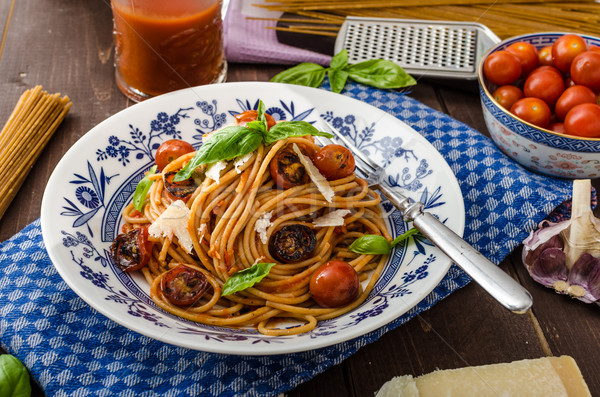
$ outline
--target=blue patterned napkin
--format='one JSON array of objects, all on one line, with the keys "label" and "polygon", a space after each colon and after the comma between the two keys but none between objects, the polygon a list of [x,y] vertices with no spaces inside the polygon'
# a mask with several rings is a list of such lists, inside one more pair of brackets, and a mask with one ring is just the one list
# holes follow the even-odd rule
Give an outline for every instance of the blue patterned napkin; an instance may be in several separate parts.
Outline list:
[{"label": "blue patterned napkin", "polygon": [[[83,396],[87,395],[134,396],[166,395],[173,396],[202,395],[271,395],[289,390],[342,361],[363,346],[376,340],[386,332],[397,327],[468,283],[470,279],[454,265],[433,292],[408,313],[382,328],[350,341],[315,351],[275,356],[233,356],[200,352],[165,344],[128,330],[92,309],[65,284],[51,263],[45,249],[38,220],[0,246],[0,338],[3,347],[22,361],[49,396]],[[466,211],[465,238],[491,260],[498,263],[525,238],[529,231],[570,195],[571,183],[530,173],[502,154],[490,140],[471,128],[404,95],[350,83],[343,93],[380,108],[407,123],[431,142],[445,158],[456,175],[464,195]]]}]

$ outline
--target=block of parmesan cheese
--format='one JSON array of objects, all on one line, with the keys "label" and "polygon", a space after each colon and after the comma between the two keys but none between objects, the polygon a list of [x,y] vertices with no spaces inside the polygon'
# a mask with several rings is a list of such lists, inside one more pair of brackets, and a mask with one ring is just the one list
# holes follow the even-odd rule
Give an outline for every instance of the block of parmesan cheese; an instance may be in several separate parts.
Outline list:
[{"label": "block of parmesan cheese", "polygon": [[414,378],[409,375],[396,377],[384,384],[375,397],[453,397],[457,396],[504,397],[516,396],[543,397],[549,396],[582,397],[591,396],[590,392],[574,359],[569,356],[560,356],[518,361],[514,362],[436,371]]}]

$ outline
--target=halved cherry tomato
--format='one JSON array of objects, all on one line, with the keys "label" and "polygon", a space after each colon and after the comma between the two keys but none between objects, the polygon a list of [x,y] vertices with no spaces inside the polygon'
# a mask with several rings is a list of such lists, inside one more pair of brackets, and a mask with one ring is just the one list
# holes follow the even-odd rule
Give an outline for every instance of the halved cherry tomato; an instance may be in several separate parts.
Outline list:
[{"label": "halved cherry tomato", "polygon": [[161,290],[166,299],[173,304],[179,306],[190,306],[197,302],[204,294],[208,290],[209,284],[205,275],[199,271],[180,263],[178,266],[165,273],[162,277],[160,285]]},{"label": "halved cherry tomato", "polygon": [[195,150],[192,145],[187,142],[176,139],[172,139],[174,140],[169,140],[162,143],[157,150],[155,157],[155,162],[157,166],[158,171],[162,171],[169,163],[183,155],[194,151]]},{"label": "halved cherry tomato", "polygon": [[313,274],[310,281],[309,290],[313,298],[317,304],[323,307],[338,307],[346,305],[352,302],[358,297],[360,290],[360,284],[358,275],[354,268],[346,262],[339,260],[332,260],[320,266]]},{"label": "halved cherry tomato", "polygon": [[581,104],[574,107],[568,112],[565,118],[565,128],[568,134],[582,137],[595,138],[600,138],[600,105],[591,103],[584,103],[586,104]]},{"label": "halved cherry tomato", "polygon": [[554,105],[557,100],[564,90],[564,81],[562,75],[559,75],[550,70],[544,70],[540,71],[535,71],[526,78],[523,90],[525,97],[535,97],[544,100],[550,107]]},{"label": "halved cherry tomato", "polygon": [[544,128],[549,124],[551,116],[551,112],[549,107],[544,100],[537,98],[528,97],[518,100],[511,108],[511,112],[520,118],[534,125]]},{"label": "halved cherry tomato", "polygon": [[552,59],[552,46],[550,45],[551,46],[546,46],[539,50],[538,53],[538,61],[539,65],[543,65],[552,66],[554,65]]},{"label": "halved cherry tomato", "polygon": [[[245,126],[248,122],[255,121],[257,118],[258,113],[257,110],[247,110],[235,116],[236,124],[241,126]],[[267,128],[269,129],[277,123],[274,118],[270,115],[265,113],[265,118],[267,122]]]},{"label": "halved cherry tomato", "polygon": [[121,270],[129,272],[141,269],[149,263],[152,255],[153,243],[149,241],[148,226],[139,228],[135,228],[125,233],[118,235],[112,243],[110,248],[111,256],[115,263]]},{"label": "halved cherry tomato", "polygon": [[316,236],[312,229],[304,225],[299,224],[285,225],[270,236],[268,247],[270,254],[276,259],[283,263],[289,263],[298,262],[308,258],[312,255],[316,247]]},{"label": "halved cherry tomato", "polygon": [[509,110],[516,101],[524,97],[524,95],[521,89],[515,86],[511,85],[504,85],[499,87],[494,91],[492,95],[495,100],[503,107],[508,110]]},{"label": "halved cherry tomato", "polygon": [[584,85],[595,91],[600,90],[600,52],[592,51],[587,51],[578,55],[574,58],[570,68],[571,77],[576,84]]},{"label": "halved cherry tomato", "polygon": [[185,180],[176,182],[173,180],[178,171],[172,171],[164,174],[163,177],[164,186],[172,198],[179,199],[186,199],[190,195],[196,190],[198,186],[193,178],[189,178]]},{"label": "halved cherry tomato", "polygon": [[489,55],[484,62],[483,70],[485,75],[490,82],[497,85],[502,85],[511,84],[517,80],[520,77],[522,70],[521,64],[518,58],[513,54],[505,50],[500,50]]},{"label": "halved cherry tomato", "polygon": [[538,53],[536,47],[529,43],[525,42],[517,42],[510,45],[505,50],[512,53],[519,59],[522,68],[521,77],[528,75],[531,71],[537,67],[539,63]]},{"label": "halved cherry tomato", "polygon": [[558,99],[555,106],[555,114],[558,119],[562,121],[566,116],[569,110],[578,104],[587,103],[596,103],[596,96],[594,92],[587,87],[582,85],[574,85],[574,86],[567,88]]},{"label": "halved cherry tomato", "polygon": [[328,180],[334,180],[346,177],[352,174],[355,169],[355,160],[351,151],[343,146],[334,144],[330,144],[321,148],[314,156],[314,164],[319,170],[322,175]]},{"label": "halved cherry tomato", "polygon": [[578,55],[588,50],[587,45],[583,38],[575,34],[565,34],[557,39],[552,46],[552,57],[554,65],[561,71],[566,73],[569,72],[572,61]]},{"label": "halved cherry tomato", "polygon": [[[295,186],[303,185],[309,182],[310,178],[304,166],[291,146],[286,146],[279,151],[273,158],[270,163],[270,174],[278,187],[285,190]],[[303,148],[299,147],[302,152]]]}]

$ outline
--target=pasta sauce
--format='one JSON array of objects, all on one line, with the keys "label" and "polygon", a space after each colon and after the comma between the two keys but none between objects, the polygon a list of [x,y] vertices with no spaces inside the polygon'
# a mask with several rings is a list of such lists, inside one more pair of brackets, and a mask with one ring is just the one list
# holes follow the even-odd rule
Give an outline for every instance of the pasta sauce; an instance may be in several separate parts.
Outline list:
[{"label": "pasta sauce", "polygon": [[141,100],[168,92],[184,88],[223,81],[226,71],[223,46],[223,32],[221,14],[221,2],[212,0],[112,0],[114,23],[116,52],[115,59],[117,84],[126,95],[135,100]]}]

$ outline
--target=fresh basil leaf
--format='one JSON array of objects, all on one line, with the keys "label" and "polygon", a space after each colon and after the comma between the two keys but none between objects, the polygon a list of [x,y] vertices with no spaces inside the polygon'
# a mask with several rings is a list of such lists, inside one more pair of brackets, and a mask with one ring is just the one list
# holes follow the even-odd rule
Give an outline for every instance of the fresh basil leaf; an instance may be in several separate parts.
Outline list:
[{"label": "fresh basil leaf", "polygon": [[363,235],[357,239],[349,246],[349,250],[356,253],[363,254],[389,254],[391,250],[390,242],[382,236],[378,235]]},{"label": "fresh basil leaf", "polygon": [[228,295],[251,287],[260,281],[269,273],[271,268],[276,264],[274,263],[255,263],[252,267],[239,271],[227,280],[223,286],[222,292],[222,296]]},{"label": "fresh basil leaf", "polygon": [[295,120],[297,121],[291,121],[278,123],[271,127],[266,134],[264,142],[268,145],[279,140],[291,137],[305,136],[306,135],[321,136],[331,138],[334,136],[330,134],[320,131],[311,124],[305,121]]},{"label": "fresh basil leaf", "polygon": [[348,54],[346,49],[344,49],[332,57],[332,59],[330,63],[330,68],[333,69],[341,69],[347,66],[348,64]]},{"label": "fresh basil leaf", "polygon": [[260,133],[264,136],[268,128],[268,124],[265,115],[265,106],[262,100],[259,100],[259,103],[257,111],[257,120],[249,122],[246,125],[247,128],[251,129]]},{"label": "fresh basil leaf", "polygon": [[325,76],[326,69],[318,64],[310,63],[303,63],[288,69],[274,76],[270,81],[273,82],[287,83],[313,87],[319,87]]},{"label": "fresh basil leaf", "polygon": [[417,84],[416,80],[404,71],[400,66],[393,62],[380,59],[375,59],[362,62],[348,66],[345,70],[349,73],[349,78],[363,84],[385,89],[400,88]]},{"label": "fresh basil leaf", "polygon": [[411,236],[420,232],[416,228],[412,228],[407,231],[401,235],[395,238],[391,243],[391,247],[395,246],[401,242],[408,239]]},{"label": "fresh basil leaf", "polygon": [[15,357],[9,354],[2,354],[0,357],[0,396],[15,397],[29,397],[31,393],[30,376],[25,366]]},{"label": "fresh basil leaf", "polygon": [[174,177],[173,181],[180,181],[188,179],[196,168],[203,164],[208,164],[223,160],[229,160],[239,156],[242,156],[255,150],[259,147],[263,140],[262,134],[248,128],[239,126],[233,126],[224,128],[212,134],[208,140],[202,145],[195,155]]},{"label": "fresh basil leaf", "polygon": [[139,211],[139,212],[143,212],[145,199],[153,183],[153,181],[149,179],[149,176],[155,174],[157,167],[158,166],[154,165],[137,185],[133,197],[133,202],[135,209]]},{"label": "fresh basil leaf", "polygon": [[328,74],[332,92],[339,93],[343,90],[349,75],[347,71],[339,69],[332,69],[328,71]]}]

